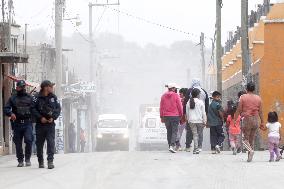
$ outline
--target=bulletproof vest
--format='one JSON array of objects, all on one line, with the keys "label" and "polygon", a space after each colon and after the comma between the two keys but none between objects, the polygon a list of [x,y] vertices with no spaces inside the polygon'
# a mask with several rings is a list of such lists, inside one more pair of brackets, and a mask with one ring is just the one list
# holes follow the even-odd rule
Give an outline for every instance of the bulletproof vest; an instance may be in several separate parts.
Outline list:
[{"label": "bulletproof vest", "polygon": [[32,101],[30,96],[26,95],[27,96],[17,97],[15,99],[16,115],[18,119],[30,119],[31,117],[31,105]]},{"label": "bulletproof vest", "polygon": [[51,103],[49,98],[43,98],[45,99],[40,99],[39,102],[39,110],[42,115],[46,118],[48,119],[53,117],[52,116],[54,111],[54,109],[53,104]]}]

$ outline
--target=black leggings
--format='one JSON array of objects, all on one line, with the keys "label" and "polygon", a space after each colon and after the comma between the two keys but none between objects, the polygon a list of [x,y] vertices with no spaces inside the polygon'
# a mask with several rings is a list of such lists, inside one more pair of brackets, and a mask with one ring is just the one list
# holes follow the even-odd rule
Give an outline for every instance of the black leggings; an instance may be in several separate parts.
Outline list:
[{"label": "black leggings", "polygon": [[178,129],[180,118],[178,117],[164,117],[165,121],[165,123],[167,131],[167,139],[169,146],[175,146],[175,141],[176,143]]}]

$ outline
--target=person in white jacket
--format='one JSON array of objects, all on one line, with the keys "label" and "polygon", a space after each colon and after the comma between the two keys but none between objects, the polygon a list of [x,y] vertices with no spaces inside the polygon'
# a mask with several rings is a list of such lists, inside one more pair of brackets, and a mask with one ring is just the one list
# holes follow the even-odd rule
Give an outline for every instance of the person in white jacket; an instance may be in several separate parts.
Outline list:
[{"label": "person in white jacket", "polygon": [[193,154],[199,154],[201,150],[201,149],[198,148],[198,142],[200,133],[202,133],[205,125],[206,125],[207,119],[205,110],[205,106],[203,101],[199,99],[201,91],[199,89],[195,88],[196,89],[193,89],[191,93],[191,97],[186,106],[186,113],[187,119],[191,128],[193,133],[194,149]]}]

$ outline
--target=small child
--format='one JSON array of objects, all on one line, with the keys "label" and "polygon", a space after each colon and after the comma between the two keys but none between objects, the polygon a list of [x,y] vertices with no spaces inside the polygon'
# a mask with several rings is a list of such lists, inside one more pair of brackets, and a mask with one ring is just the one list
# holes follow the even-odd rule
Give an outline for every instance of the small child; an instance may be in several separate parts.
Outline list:
[{"label": "small child", "polygon": [[226,125],[228,127],[229,131],[229,135],[230,145],[233,152],[233,155],[236,155],[238,150],[240,147],[239,140],[240,142],[241,133],[240,124],[241,120],[241,116],[238,117],[236,123],[234,123],[234,115],[236,112],[237,108],[234,104],[230,112],[230,115],[228,115]]},{"label": "small child", "polygon": [[276,160],[274,161],[280,161],[281,157],[279,150],[280,135],[280,131],[281,125],[278,121],[278,116],[276,112],[270,112],[268,115],[268,124],[267,122],[266,127],[268,130],[268,145],[270,154],[270,158],[269,162],[273,162],[274,160],[274,155],[276,155]]},{"label": "small child", "polygon": [[186,107],[186,116],[188,120],[189,124],[193,134],[194,145],[194,149],[193,154],[199,154],[202,150],[203,149],[199,148],[198,144],[200,140],[199,135],[200,137],[202,133],[203,135],[203,129],[206,124],[207,120],[206,112],[205,110],[205,106],[202,100],[199,99],[201,91],[197,88],[194,88],[191,93],[191,97]]}]

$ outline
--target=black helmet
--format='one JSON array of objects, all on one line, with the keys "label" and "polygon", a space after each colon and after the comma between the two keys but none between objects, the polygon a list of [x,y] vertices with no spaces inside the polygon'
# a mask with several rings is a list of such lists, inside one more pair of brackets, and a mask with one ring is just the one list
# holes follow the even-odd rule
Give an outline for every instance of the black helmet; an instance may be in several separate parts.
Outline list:
[{"label": "black helmet", "polygon": [[41,84],[41,88],[43,89],[45,87],[51,87],[55,85],[55,84],[48,80],[44,80]]},{"label": "black helmet", "polygon": [[26,86],[26,82],[23,80],[19,80],[18,82],[17,80],[16,86],[19,87],[25,87]]}]

